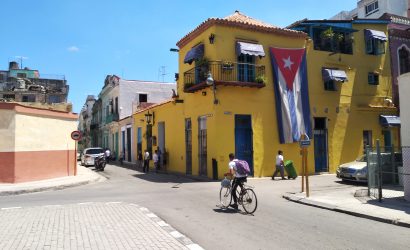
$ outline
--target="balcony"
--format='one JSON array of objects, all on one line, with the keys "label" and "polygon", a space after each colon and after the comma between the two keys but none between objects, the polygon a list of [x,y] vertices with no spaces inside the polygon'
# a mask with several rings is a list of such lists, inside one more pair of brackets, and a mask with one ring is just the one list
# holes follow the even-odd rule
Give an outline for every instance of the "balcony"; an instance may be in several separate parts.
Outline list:
[{"label": "balcony", "polygon": [[265,66],[252,64],[233,62],[211,61],[200,66],[197,66],[189,70],[184,73],[184,92],[192,93],[208,87],[206,80],[209,72],[211,73],[215,83],[215,85],[248,87],[259,88],[264,87],[266,83],[265,70]]},{"label": "balcony", "polygon": [[110,123],[114,121],[115,121],[115,122],[119,120],[119,116],[118,113],[111,113],[113,114],[108,114],[110,115],[106,116],[105,123],[106,124]]}]

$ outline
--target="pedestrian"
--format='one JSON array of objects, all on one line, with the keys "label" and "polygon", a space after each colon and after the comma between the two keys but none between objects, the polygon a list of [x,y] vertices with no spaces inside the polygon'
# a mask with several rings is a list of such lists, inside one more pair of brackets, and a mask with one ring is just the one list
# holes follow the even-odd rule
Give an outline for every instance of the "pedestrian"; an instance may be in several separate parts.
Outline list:
[{"label": "pedestrian", "polygon": [[138,168],[142,168],[143,166],[143,158],[141,150],[138,150],[137,159],[137,166]]},{"label": "pedestrian", "polygon": [[154,167],[156,172],[158,172],[159,168],[159,159],[158,152],[159,151],[155,150],[153,156]]},{"label": "pedestrian", "polygon": [[106,148],[105,153],[106,162],[108,165],[110,160],[111,154],[111,150],[110,152],[109,148]]},{"label": "pedestrian", "polygon": [[149,168],[149,165],[150,155],[147,149],[146,151],[145,149],[144,160],[143,172],[148,172]]},{"label": "pedestrian", "polygon": [[285,179],[284,174],[284,161],[283,152],[280,150],[278,150],[278,155],[276,157],[276,165],[275,163],[276,169],[273,175],[272,176],[272,180],[274,180],[278,172],[279,173],[280,173],[283,181]]}]

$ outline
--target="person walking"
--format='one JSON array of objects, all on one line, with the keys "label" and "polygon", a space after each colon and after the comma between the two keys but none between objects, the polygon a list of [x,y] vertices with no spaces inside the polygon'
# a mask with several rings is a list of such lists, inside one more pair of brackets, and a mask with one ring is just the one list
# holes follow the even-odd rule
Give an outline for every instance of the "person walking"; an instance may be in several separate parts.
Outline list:
[{"label": "person walking", "polygon": [[142,168],[143,166],[143,158],[141,150],[138,150],[137,159],[137,168]]},{"label": "person walking", "polygon": [[153,156],[154,167],[156,172],[158,172],[159,168],[159,159],[158,152],[159,151],[155,150]]},{"label": "person walking", "polygon": [[280,150],[278,150],[278,155],[276,157],[276,169],[273,175],[272,176],[272,180],[274,180],[277,174],[280,173],[283,181],[285,179],[284,174],[284,161],[283,152]]},{"label": "person walking", "polygon": [[145,149],[144,160],[143,172],[148,172],[149,168],[149,165],[150,155],[147,149],[146,151]]}]

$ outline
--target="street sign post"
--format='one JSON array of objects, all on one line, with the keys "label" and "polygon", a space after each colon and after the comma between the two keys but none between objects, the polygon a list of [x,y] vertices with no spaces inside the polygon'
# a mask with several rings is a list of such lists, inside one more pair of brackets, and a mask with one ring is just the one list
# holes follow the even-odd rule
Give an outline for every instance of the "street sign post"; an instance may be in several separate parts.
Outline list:
[{"label": "street sign post", "polygon": [[302,192],[304,192],[304,187],[305,185],[304,180],[306,177],[306,197],[309,197],[309,193],[308,170],[308,162],[307,158],[308,152],[307,148],[310,146],[311,142],[309,137],[305,134],[301,136],[299,143],[301,148],[302,162]]},{"label": "street sign post", "polygon": [[71,133],[71,137],[75,142],[74,160],[74,176],[78,175],[77,174],[77,141],[81,140],[82,136],[82,135],[81,131],[76,130]]}]

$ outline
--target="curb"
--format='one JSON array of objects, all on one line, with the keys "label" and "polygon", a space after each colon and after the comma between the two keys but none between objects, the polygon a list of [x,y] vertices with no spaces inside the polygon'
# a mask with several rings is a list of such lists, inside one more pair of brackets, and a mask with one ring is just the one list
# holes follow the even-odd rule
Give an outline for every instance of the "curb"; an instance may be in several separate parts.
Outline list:
[{"label": "curb", "polygon": [[50,186],[44,185],[46,186],[32,187],[23,188],[16,190],[4,191],[0,191],[0,196],[20,195],[21,194],[40,192],[47,191],[54,191],[74,187],[85,185],[92,183],[101,182],[106,180],[107,178],[98,174],[99,175],[90,179],[74,182],[56,185],[54,186]]},{"label": "curb", "polygon": [[399,220],[384,218],[379,217],[361,213],[345,209],[332,205],[325,203],[309,200],[308,199],[291,194],[286,194],[282,195],[282,197],[288,200],[293,202],[310,206],[328,210],[341,213],[372,220],[380,222],[399,226],[403,227],[410,228],[410,223],[404,222],[399,221]]}]

